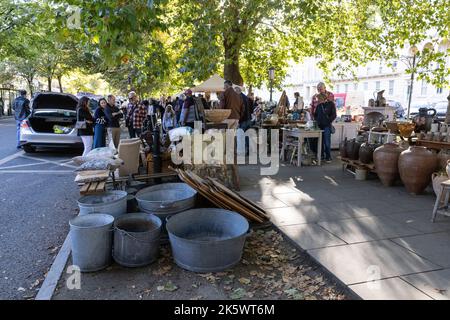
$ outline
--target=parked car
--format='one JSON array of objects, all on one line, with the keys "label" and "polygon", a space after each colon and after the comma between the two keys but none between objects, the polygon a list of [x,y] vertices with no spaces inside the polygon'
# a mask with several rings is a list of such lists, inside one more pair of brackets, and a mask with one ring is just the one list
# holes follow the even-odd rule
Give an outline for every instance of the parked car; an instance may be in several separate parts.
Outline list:
[{"label": "parked car", "polygon": [[405,116],[405,111],[402,105],[397,101],[392,100],[388,100],[386,101],[388,105],[395,108],[395,113],[397,118],[401,118]]},{"label": "parked car", "polygon": [[75,127],[76,119],[76,108],[78,100],[74,95],[54,92],[42,92],[35,95],[30,103],[31,113],[29,117],[22,121],[20,131],[20,142],[25,152],[31,153],[36,151],[36,147],[61,147],[82,148],[83,146],[81,138],[77,134]]}]

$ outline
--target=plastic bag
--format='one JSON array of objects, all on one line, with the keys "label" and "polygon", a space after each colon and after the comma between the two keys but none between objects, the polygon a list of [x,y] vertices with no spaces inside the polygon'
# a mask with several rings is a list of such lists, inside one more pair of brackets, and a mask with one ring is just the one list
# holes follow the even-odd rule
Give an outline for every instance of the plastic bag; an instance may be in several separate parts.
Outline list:
[{"label": "plastic bag", "polygon": [[190,135],[192,134],[193,129],[190,127],[178,127],[180,128],[176,128],[169,131],[169,137],[171,142],[178,141],[180,141],[181,140],[183,136]]},{"label": "plastic bag", "polygon": [[104,147],[100,148],[97,148],[90,151],[86,156],[87,158],[92,159],[109,158],[113,158],[115,154],[115,149],[113,149],[109,147]]},{"label": "plastic bag", "polygon": [[84,163],[78,168],[75,171],[99,170],[114,170],[124,164],[124,161],[121,159],[114,159],[103,158],[99,159],[96,159],[88,161]]}]

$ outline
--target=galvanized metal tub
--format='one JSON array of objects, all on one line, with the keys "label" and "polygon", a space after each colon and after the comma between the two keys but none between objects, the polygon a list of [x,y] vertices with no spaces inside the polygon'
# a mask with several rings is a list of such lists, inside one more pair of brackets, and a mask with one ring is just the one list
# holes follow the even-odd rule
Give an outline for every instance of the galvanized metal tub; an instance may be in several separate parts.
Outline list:
[{"label": "galvanized metal tub", "polygon": [[80,210],[79,216],[94,213],[104,213],[112,215],[113,217],[117,217],[127,212],[127,192],[118,190],[113,190],[97,195],[89,195],[81,197],[78,201],[78,205]]},{"label": "galvanized metal tub", "polygon": [[105,268],[111,264],[113,231],[114,216],[106,214],[90,214],[77,217],[69,221],[70,229],[70,234],[73,264],[78,266],[82,272],[94,272]]},{"label": "galvanized metal tub", "polygon": [[229,268],[237,264],[241,259],[245,241],[247,235],[249,230],[249,225],[247,220],[236,212],[214,208],[200,208],[186,211],[173,216],[168,219],[166,227],[168,231],[174,259],[177,265],[185,269],[196,272],[218,272]]},{"label": "galvanized metal tub", "polygon": [[160,245],[161,221],[157,216],[151,214],[141,213],[133,213],[119,217],[114,223],[114,240],[113,259],[119,264],[128,267],[138,267],[147,265],[153,262],[157,259]]},{"label": "galvanized metal tub", "polygon": [[141,210],[145,212],[163,214],[167,215],[180,212],[192,208],[195,204],[195,198],[197,191],[184,183],[165,183],[163,184],[156,185],[140,190],[136,195],[136,199]]}]

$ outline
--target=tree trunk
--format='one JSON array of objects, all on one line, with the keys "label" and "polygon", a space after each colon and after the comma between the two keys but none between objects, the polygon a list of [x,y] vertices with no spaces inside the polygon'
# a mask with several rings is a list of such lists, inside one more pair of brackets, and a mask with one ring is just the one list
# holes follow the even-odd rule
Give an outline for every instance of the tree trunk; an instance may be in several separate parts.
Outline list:
[{"label": "tree trunk", "polygon": [[236,41],[228,42],[225,38],[224,43],[225,55],[224,72],[224,76],[225,80],[230,80],[235,84],[241,86],[243,85],[243,79],[240,73],[239,64],[239,54],[240,46]]},{"label": "tree trunk", "polygon": [[58,76],[57,79],[58,79],[59,89],[61,93],[63,93],[62,80],[62,76]]},{"label": "tree trunk", "polygon": [[47,77],[48,85],[48,91],[51,92],[52,90],[52,77]]},{"label": "tree trunk", "polygon": [[34,92],[33,91],[33,77],[28,78],[26,80],[28,85],[29,93],[30,91],[30,96],[32,97]]},{"label": "tree trunk", "polygon": [[448,98],[447,96],[448,103],[446,115],[446,118],[445,123],[450,124],[450,92]]}]

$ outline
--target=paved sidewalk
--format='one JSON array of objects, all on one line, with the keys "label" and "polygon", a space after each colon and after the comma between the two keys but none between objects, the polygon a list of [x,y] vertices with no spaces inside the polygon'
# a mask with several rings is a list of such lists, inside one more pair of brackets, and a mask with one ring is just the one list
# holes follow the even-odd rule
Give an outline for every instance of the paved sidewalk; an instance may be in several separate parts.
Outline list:
[{"label": "paved sidewalk", "polygon": [[363,299],[450,299],[450,218],[439,216],[434,224],[430,220],[435,197],[430,187],[424,195],[416,196],[408,194],[403,186],[383,187],[379,180],[375,177],[365,181],[356,181],[351,173],[342,170],[341,163],[337,160],[330,164],[326,164],[321,167],[304,167],[282,166],[276,176],[260,176],[259,167],[248,166],[240,168],[241,186],[241,194],[247,196],[268,210],[272,221],[284,234],[297,244]]}]

